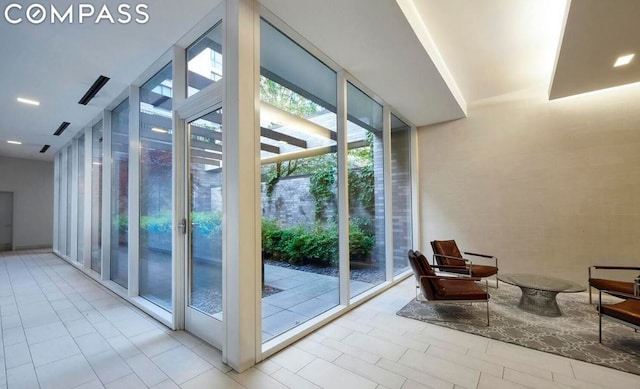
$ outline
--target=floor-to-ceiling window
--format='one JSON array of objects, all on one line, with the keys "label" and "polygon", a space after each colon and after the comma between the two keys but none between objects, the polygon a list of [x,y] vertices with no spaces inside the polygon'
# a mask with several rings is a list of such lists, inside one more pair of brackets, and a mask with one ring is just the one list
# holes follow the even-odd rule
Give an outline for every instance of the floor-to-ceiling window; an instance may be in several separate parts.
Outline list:
[{"label": "floor-to-ceiling window", "polygon": [[189,123],[189,165],[190,175],[189,179],[190,235],[190,293],[189,306],[209,315],[222,314],[222,283],[223,189],[222,109],[217,109]]},{"label": "floor-to-ceiling window", "polygon": [[103,145],[103,122],[101,121],[92,127],[92,138],[91,193],[91,269],[101,274],[102,252],[101,254],[102,242],[101,234],[102,230],[102,199]]},{"label": "floor-to-ceiling window", "polygon": [[127,99],[112,111],[111,125],[111,223],[110,240],[111,244],[110,257],[110,279],[125,288],[128,288],[128,220],[129,198],[128,184],[129,174],[128,170],[129,160],[129,100]]},{"label": "floor-to-ceiling window", "polygon": [[[268,355],[292,334],[297,334],[338,312],[338,304],[352,305],[351,297],[364,298],[379,290],[393,270],[396,275],[407,269],[405,249],[411,246],[411,168],[409,127],[390,114],[391,109],[372,91],[278,21],[267,15],[260,22],[260,105],[259,145],[262,174],[260,199],[263,273],[261,323],[263,348]],[[222,171],[223,144],[227,153],[236,139],[228,135],[254,127],[230,128],[223,136],[221,102],[225,103],[226,120],[234,117],[227,108],[238,104],[210,84],[222,80],[222,24],[215,25],[185,50],[182,42],[172,52],[180,59],[162,69],[139,88],[131,87],[132,116],[140,115],[129,134],[127,100],[112,111],[110,128],[104,128],[108,145],[102,150],[102,125],[78,140],[78,212],[78,261],[85,255],[93,270],[100,272],[103,251],[112,281],[137,293],[131,300],[165,323],[179,325],[189,307],[218,322],[221,316],[224,274],[233,274],[236,260],[251,262],[254,258],[227,258],[231,266],[223,271],[223,231],[226,227],[222,184],[248,182],[255,177],[233,163],[225,164],[224,181]],[[110,177],[104,177],[109,193],[102,193],[102,163],[109,163]],[[63,150],[58,158],[60,175],[68,165],[69,152]],[[185,244],[172,245],[181,241],[181,212],[186,209]],[[212,96],[219,92],[220,98],[206,107],[194,108]],[[241,151],[241,157],[256,162],[251,147]],[[110,281],[104,283],[125,298],[127,293]],[[60,226],[60,248],[66,245],[65,225]],[[231,319],[240,308],[226,300]],[[182,85],[174,85],[172,73],[179,70]],[[173,106],[173,92],[188,99]],[[111,246],[101,249],[102,228]],[[383,191],[392,185],[393,207]],[[182,133],[182,123],[172,127],[177,117],[185,121],[187,133]],[[69,204],[66,198],[57,204],[62,213]],[[110,217],[101,218],[104,198]],[[83,216],[91,227],[83,235]],[[183,251],[191,255],[186,262],[179,261]],[[393,257],[387,257],[389,244],[394,243]],[[349,286],[350,293],[340,294],[340,286]],[[238,81],[232,71],[233,77],[218,84]],[[234,163],[234,151],[224,155]],[[254,236],[240,236],[244,244]],[[254,207],[258,205],[242,202],[241,207]],[[240,191],[254,189],[250,183]]]},{"label": "floor-to-ceiling window", "polygon": [[82,263],[84,262],[84,216],[85,182],[84,178],[85,170],[85,141],[84,134],[78,138],[78,174],[77,178],[78,186],[77,188],[78,192],[77,218],[76,222],[78,223],[77,244],[77,262]]},{"label": "floor-to-ceiling window", "polygon": [[411,127],[404,122],[395,115],[391,114],[391,177],[393,190],[392,201],[393,223],[393,248],[394,274],[398,274],[408,269],[408,259],[406,253],[407,249],[412,246],[412,205],[411,160]]},{"label": "floor-to-ceiling window", "polygon": [[263,302],[263,342],[268,340],[302,323],[339,304],[337,181],[337,158],[336,73],[267,22],[261,20],[261,41],[260,122],[262,173],[262,238],[264,271]]},{"label": "floor-to-ceiling window", "polygon": [[350,81],[347,85],[347,153],[349,212],[349,252],[350,274],[350,296],[353,297],[385,281],[386,277],[384,193],[383,115],[382,106],[355,86]]},{"label": "floor-to-ceiling window", "polygon": [[140,200],[139,208],[140,216],[139,243],[139,292],[141,296],[168,311],[172,311],[172,234],[173,230],[172,217],[172,137],[173,133],[172,122],[172,94],[173,88],[172,67],[170,63],[142,86],[140,90]]}]

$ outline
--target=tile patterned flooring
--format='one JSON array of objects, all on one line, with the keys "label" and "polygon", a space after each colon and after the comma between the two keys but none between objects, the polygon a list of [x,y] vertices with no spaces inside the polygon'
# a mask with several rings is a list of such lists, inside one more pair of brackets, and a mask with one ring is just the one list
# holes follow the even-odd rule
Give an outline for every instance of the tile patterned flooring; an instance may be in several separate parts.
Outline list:
[{"label": "tile patterned flooring", "polygon": [[0,310],[2,337],[0,341],[0,388],[233,388],[337,388],[360,389],[479,388],[640,388],[640,376],[633,375],[396,316],[395,312],[413,297],[412,279],[406,281],[245,372],[238,374],[222,363],[220,352],[183,331],[173,332],[114,295],[52,254],[38,252],[0,253]]}]

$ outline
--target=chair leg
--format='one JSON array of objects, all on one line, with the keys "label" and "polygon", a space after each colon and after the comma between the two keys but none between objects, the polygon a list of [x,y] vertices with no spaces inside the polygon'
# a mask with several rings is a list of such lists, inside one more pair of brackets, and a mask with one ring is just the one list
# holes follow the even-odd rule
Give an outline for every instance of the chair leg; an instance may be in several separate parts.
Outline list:
[{"label": "chair leg", "polygon": [[600,312],[599,317],[599,343],[602,343],[602,316]]},{"label": "chair leg", "polygon": [[592,302],[592,289],[590,285],[589,287],[589,303],[591,306]]},{"label": "chair leg", "polygon": [[602,293],[603,292],[599,291],[599,303],[598,307],[599,317],[599,343],[602,343],[602,320],[601,303]]},{"label": "chair leg", "polygon": [[489,308],[489,300],[487,299],[487,326],[490,326]]}]

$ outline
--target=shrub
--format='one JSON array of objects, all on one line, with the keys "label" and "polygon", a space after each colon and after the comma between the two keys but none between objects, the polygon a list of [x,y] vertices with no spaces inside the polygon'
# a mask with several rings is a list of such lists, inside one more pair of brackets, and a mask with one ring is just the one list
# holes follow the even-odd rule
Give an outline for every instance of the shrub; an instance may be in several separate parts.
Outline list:
[{"label": "shrub", "polygon": [[[300,224],[282,229],[275,220],[264,218],[262,222],[262,246],[265,257],[298,265],[336,266],[338,262],[338,227],[336,223],[330,223],[326,225],[318,223],[311,225]],[[350,223],[350,254],[363,258],[369,257],[375,243],[375,239],[372,234],[362,227],[358,220]]]},{"label": "shrub", "polygon": [[193,232],[201,234],[205,236],[217,239],[221,239],[222,227],[222,219],[220,213],[200,212],[193,212],[191,215],[191,220],[193,224]]},{"label": "shrub", "polygon": [[375,244],[375,237],[371,234],[366,232],[364,228],[356,221],[350,222],[349,233],[349,249],[350,255],[362,258],[368,258],[372,251]]}]

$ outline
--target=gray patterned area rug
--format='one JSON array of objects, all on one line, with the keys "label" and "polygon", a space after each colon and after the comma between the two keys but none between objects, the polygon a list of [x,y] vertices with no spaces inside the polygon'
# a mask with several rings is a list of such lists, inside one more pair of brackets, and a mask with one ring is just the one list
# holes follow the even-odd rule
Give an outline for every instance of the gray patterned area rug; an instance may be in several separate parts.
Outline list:
[{"label": "gray patterned area rug", "polygon": [[[558,303],[563,314],[561,317],[545,317],[525,312],[517,308],[521,293],[519,288],[501,283],[499,289],[490,288],[490,326],[486,327],[486,304],[480,303],[471,305],[453,304],[423,304],[414,299],[396,313],[397,315],[430,323],[477,335],[600,365],[640,375],[640,332],[636,333],[631,328],[603,318],[603,344],[598,343],[598,315],[595,304],[590,305],[585,294],[558,294]],[[594,294],[596,302],[598,297]]]}]

